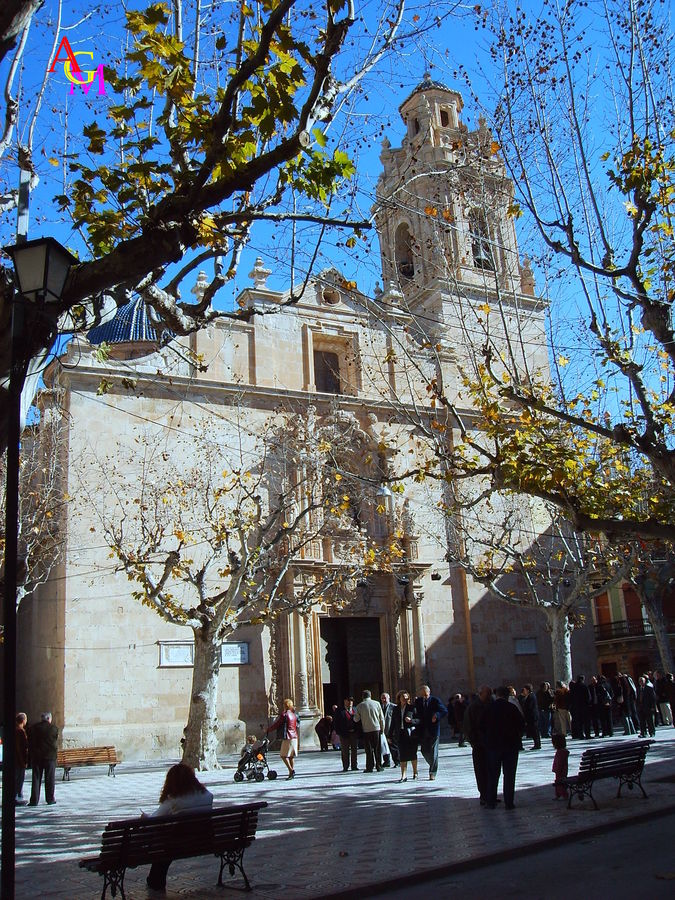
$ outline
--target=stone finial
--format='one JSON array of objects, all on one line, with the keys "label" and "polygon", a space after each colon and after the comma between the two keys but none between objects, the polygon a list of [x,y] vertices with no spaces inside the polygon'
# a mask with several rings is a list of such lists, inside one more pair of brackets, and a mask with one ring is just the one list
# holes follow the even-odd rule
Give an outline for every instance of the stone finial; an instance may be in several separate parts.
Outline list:
[{"label": "stone finial", "polygon": [[252,279],[254,284],[254,289],[265,289],[268,276],[271,274],[271,270],[265,268],[262,257],[257,257],[253,268],[248,277]]},{"label": "stone finial", "polygon": [[382,302],[393,304],[398,304],[403,301],[404,297],[402,293],[394,281],[390,280],[386,283],[384,292],[376,298]]},{"label": "stone finial", "polygon": [[531,266],[531,261],[526,255],[520,268],[521,290],[524,295],[530,296],[534,296],[535,290],[535,281],[533,272]]},{"label": "stone finial", "polygon": [[199,271],[195,285],[192,287],[191,292],[197,298],[197,302],[201,302],[209,284],[208,277],[204,271]]},{"label": "stone finial", "polygon": [[384,151],[385,150],[389,150],[391,146],[391,142],[389,140],[387,136],[385,136],[382,141],[381,145]]}]

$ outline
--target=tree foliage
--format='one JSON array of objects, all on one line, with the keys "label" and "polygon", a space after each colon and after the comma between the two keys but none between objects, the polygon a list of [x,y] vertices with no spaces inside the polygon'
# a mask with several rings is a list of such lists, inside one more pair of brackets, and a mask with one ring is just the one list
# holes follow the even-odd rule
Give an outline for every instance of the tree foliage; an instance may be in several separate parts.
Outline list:
[{"label": "tree foliage", "polygon": [[552,644],[554,679],[568,683],[572,676],[570,639],[573,630],[585,624],[592,599],[623,579],[629,570],[628,560],[619,554],[606,554],[601,542],[574,530],[556,507],[535,503],[532,508],[522,496],[518,500],[496,505],[501,510],[497,516],[494,504],[488,504],[490,511],[473,507],[471,515],[479,517],[480,525],[461,521],[459,530],[452,529],[447,560],[461,566],[495,598],[520,608],[538,610],[546,617]]},{"label": "tree foliage", "polygon": [[[51,409],[40,426],[31,426],[24,432],[20,454],[19,485],[17,605],[37,587],[47,581],[52,570],[63,557],[63,521],[69,499],[62,474],[62,421],[57,399],[52,398]],[[5,534],[5,490],[0,494],[0,557],[4,574]],[[6,452],[0,461],[0,483],[6,483]]]},{"label": "tree foliage", "polygon": [[486,342],[483,362],[470,388],[492,442],[488,456],[496,487],[532,493],[558,505],[578,528],[619,538],[637,535],[660,539],[673,537],[675,466],[673,443],[675,384],[672,307],[675,296],[673,230],[675,153],[669,11],[656,1],[633,0],[596,7],[572,0],[562,5],[546,1],[538,15],[518,4],[504,4],[495,16],[482,19],[490,37],[494,77],[499,72],[499,97],[491,123],[517,194],[512,212],[533,228],[541,250],[536,257],[551,287],[552,321],[566,324],[553,338],[553,381],[548,371],[516,366],[497,344]]},{"label": "tree foliage", "polygon": [[[173,0],[126,11],[118,58],[104,71],[108,96],[96,98],[95,112],[50,161],[62,169],[63,187],[56,199],[76,230],[80,262],[73,270],[61,301],[50,305],[50,315],[25,338],[24,355],[39,371],[59,330],[86,328],[112,307],[135,289],[154,309],[159,325],[184,335],[222,315],[250,319],[254,307],[233,310],[213,305],[216,294],[235,277],[240,256],[256,223],[314,222],[320,227],[366,228],[369,222],[349,216],[349,197],[340,195],[341,187],[355,172],[342,134],[327,135],[335,117],[350,105],[360,82],[401,37],[405,0],[388,1],[373,19],[361,14],[353,0],[332,0],[321,7],[298,0],[274,0],[195,7]],[[26,142],[24,131],[14,139],[18,65],[12,65],[6,84],[8,130],[4,147],[20,169],[35,174],[39,170],[31,144],[47,80],[39,87]],[[182,281],[211,258],[215,261],[213,279],[198,300],[180,299]],[[0,272],[0,315],[7,324],[11,284],[7,267]],[[413,17],[406,34],[412,37],[434,20],[430,12]],[[9,346],[0,347],[0,379],[7,381]],[[26,50],[27,25],[15,50],[17,64]],[[59,4],[53,51],[58,47],[61,12]],[[16,193],[9,191],[8,204],[16,203]],[[441,10],[446,17],[455,4]]]}]

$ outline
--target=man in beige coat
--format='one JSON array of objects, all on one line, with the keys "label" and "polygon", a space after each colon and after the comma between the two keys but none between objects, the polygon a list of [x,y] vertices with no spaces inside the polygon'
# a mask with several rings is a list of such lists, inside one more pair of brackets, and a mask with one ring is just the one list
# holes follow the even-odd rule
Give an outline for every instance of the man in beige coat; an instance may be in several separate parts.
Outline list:
[{"label": "man in beige coat", "polygon": [[364,690],[362,695],[363,699],[356,707],[355,720],[361,723],[366,754],[366,765],[365,772],[372,772],[375,766],[378,772],[383,771],[380,737],[384,730],[384,717],[381,705],[372,699],[370,691]]}]

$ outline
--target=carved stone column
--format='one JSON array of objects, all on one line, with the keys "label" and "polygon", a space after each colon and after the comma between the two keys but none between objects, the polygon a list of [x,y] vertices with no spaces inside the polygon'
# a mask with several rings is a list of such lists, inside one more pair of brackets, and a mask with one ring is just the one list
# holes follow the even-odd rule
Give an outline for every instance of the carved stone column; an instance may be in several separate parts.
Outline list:
[{"label": "carved stone column", "polygon": [[310,707],[309,680],[307,651],[306,622],[304,617],[297,612],[293,612],[295,656],[296,710],[299,722],[300,744],[306,748],[310,746],[319,746],[318,738],[314,729],[320,717],[319,710],[315,707]]},{"label": "carved stone column", "polygon": [[424,595],[422,591],[413,591],[413,634],[415,657],[415,670],[416,682],[415,689],[419,689],[421,685],[427,683],[428,679],[426,661],[424,633],[422,611],[422,603]]},{"label": "carved stone column", "polygon": [[304,618],[297,612],[293,612],[294,625],[294,629],[296,688],[297,692],[296,701],[296,708],[299,714],[309,712],[308,680],[307,669],[307,650]]}]

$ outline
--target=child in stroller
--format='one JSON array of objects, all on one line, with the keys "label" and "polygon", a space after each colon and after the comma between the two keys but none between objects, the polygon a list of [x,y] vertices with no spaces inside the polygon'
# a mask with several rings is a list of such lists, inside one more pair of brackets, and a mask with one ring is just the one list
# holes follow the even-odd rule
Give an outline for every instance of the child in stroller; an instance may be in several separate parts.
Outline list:
[{"label": "child in stroller", "polygon": [[277,779],[277,772],[269,768],[266,756],[269,745],[267,736],[260,740],[250,734],[241,752],[241,756],[234,775],[235,782],[241,782],[245,780],[261,782],[265,779],[265,771],[269,780]]}]

